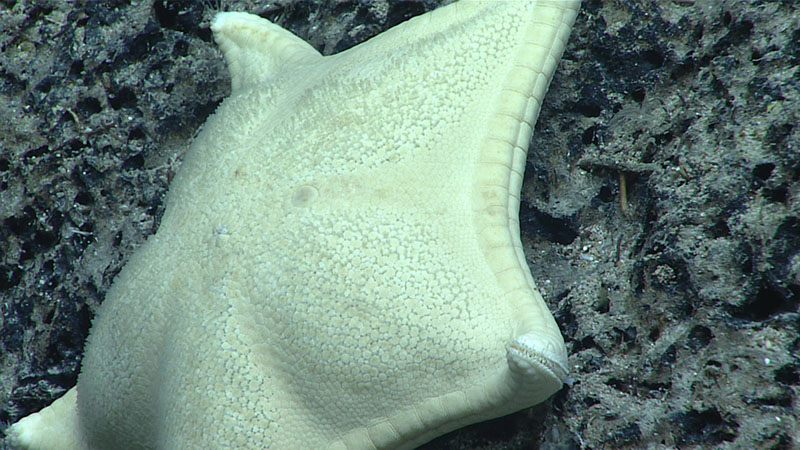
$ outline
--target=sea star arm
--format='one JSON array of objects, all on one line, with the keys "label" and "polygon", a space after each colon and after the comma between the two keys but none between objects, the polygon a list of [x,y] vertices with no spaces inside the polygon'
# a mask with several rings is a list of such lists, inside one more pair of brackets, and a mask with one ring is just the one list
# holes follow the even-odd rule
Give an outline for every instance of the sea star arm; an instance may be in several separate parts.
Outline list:
[{"label": "sea star arm", "polygon": [[323,56],[306,42],[290,32],[279,26],[251,14],[238,12],[218,13],[211,25],[216,40],[225,57],[231,76],[232,93],[235,94],[263,83],[269,83],[271,78],[285,68],[311,64],[320,60]]},{"label": "sea star arm", "polygon": [[8,431],[8,444],[13,448],[25,449],[80,450],[85,448],[80,433],[77,411],[77,390],[74,386],[65,394],[59,398],[46,408],[38,413],[30,415],[12,425]]}]

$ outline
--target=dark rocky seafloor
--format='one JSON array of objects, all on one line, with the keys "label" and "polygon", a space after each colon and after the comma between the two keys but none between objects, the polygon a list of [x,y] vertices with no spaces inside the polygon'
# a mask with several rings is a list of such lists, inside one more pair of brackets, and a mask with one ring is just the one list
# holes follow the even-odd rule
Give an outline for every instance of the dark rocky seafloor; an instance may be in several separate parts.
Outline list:
[{"label": "dark rocky seafloor", "polygon": [[[544,103],[528,157],[521,212],[523,243],[533,274],[562,329],[570,355],[572,383],[543,405],[453,432],[426,445],[425,449],[799,448],[800,328],[800,7],[799,1],[718,0],[584,1],[566,51]],[[227,72],[207,25],[217,9],[257,12],[301,36],[325,54],[341,51],[441,2],[227,1],[84,2],[0,0],[0,440],[7,425],[42,408],[75,384],[90,323],[110,284],[137,246],[157,229],[167,186],[198,127],[229,92]]]}]

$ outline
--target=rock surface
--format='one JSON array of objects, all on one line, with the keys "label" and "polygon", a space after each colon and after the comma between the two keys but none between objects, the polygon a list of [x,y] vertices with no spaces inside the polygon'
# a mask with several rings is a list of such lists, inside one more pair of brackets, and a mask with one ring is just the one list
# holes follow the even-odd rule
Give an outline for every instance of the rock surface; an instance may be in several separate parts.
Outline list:
[{"label": "rock surface", "polygon": [[[523,242],[533,273],[566,338],[574,382],[544,405],[451,433],[428,444],[426,449],[683,448],[797,448],[800,431],[797,396],[800,385],[800,138],[800,18],[794,1],[736,1],[606,2],[586,0],[542,110],[528,158],[521,216]],[[207,26],[215,11],[202,2],[157,0],[153,3],[121,2],[0,2],[0,358],[0,437],[8,424],[45,406],[75,383],[90,322],[112,280],[138,245],[157,228],[166,190],[194,133],[229,90],[226,69]],[[226,1],[224,9],[257,12],[298,34],[325,54],[336,53],[442,2],[277,1],[264,6],[252,1]]]}]

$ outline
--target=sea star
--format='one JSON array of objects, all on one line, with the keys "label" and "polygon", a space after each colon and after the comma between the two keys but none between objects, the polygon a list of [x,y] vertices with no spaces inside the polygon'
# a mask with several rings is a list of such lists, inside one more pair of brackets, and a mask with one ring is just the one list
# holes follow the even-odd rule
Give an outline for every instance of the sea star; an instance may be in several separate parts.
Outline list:
[{"label": "sea star", "polygon": [[411,20],[349,50],[325,58],[293,34],[255,15],[221,12],[211,26],[231,71],[232,93],[202,128],[171,187],[161,227],[137,252],[116,279],[93,326],[77,387],[45,409],[10,428],[11,443],[30,448],[410,448],[463,425],[499,416],[539,403],[561,387],[568,371],[564,341],[529,272],[519,238],[519,196],[527,149],[539,108],[574,21],[579,0],[492,2],[463,0]]}]

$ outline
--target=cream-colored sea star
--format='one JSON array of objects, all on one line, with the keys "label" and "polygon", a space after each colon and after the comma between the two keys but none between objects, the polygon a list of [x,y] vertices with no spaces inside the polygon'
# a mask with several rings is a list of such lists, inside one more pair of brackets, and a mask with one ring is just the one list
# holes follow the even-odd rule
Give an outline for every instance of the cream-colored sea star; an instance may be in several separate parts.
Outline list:
[{"label": "cream-colored sea star", "polygon": [[232,73],[232,94],[202,128],[171,187],[161,227],[131,259],[109,292],[91,332],[78,385],[46,409],[19,422],[10,429],[12,443],[31,448],[410,448],[465,424],[500,416],[543,401],[561,387],[568,371],[565,346],[557,326],[535,286],[521,248],[518,223],[519,196],[527,149],[539,108],[574,21],[578,0],[484,2],[463,0],[411,20],[349,50],[326,58],[291,33],[258,17],[243,13],[220,13],[211,26]]}]

